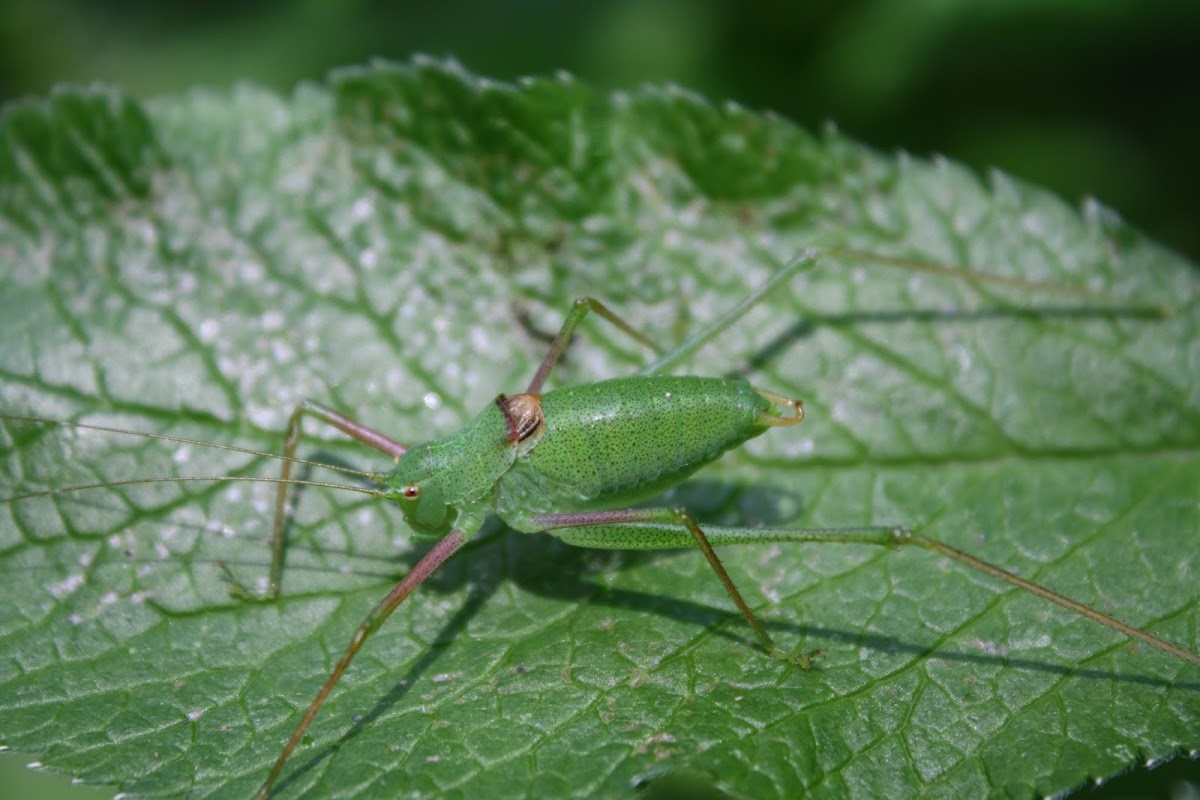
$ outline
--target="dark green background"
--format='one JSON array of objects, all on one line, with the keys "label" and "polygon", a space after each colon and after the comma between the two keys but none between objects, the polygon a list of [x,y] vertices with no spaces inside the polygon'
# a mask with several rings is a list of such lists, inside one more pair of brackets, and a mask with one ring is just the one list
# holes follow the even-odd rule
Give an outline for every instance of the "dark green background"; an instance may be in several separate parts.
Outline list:
[{"label": "dark green background", "polygon": [[1059,192],[1071,202],[1093,194],[1155,237],[1195,258],[1200,252],[1200,157],[1194,129],[1200,106],[1200,4],[1190,0],[881,0],[805,2],[646,0],[474,0],[440,3],[386,2],[379,0],[183,0],[10,0],[0,5],[0,99],[45,91],[56,82],[112,81],[141,96],[168,93],[194,84],[223,85],[246,79],[286,90],[301,80],[320,80],[331,67],[362,62],[373,56],[404,59],[416,52],[454,56],[474,72],[502,79],[566,69],[600,88],[669,81],[758,108],[774,110],[810,128],[832,120],[847,133],[881,149],[943,154],[981,170],[996,167]]},{"label": "dark green background", "polygon": [[[1093,194],[1158,239],[1196,258],[1200,250],[1200,161],[1194,124],[1200,104],[1196,44],[1200,39],[1200,3],[1192,1],[1070,0],[865,0],[858,2],[751,2],[484,0],[443,3],[390,3],[367,0],[283,2],[211,0],[165,3],[148,0],[10,0],[0,5],[0,100],[45,92],[57,82],[111,82],[140,97],[169,93],[197,84],[221,86],[243,79],[287,90],[301,80],[320,80],[330,68],[379,56],[402,60],[416,52],[455,56],[473,71],[501,79],[566,70],[603,89],[669,81],[783,115],[811,128],[833,121],[844,131],[881,149],[943,154],[981,170],[994,166],[1055,190],[1072,202]],[[0,760],[0,796],[50,797],[19,757]],[[1140,796],[1141,789],[1117,780],[1115,796]],[[1195,764],[1176,762],[1168,767],[1180,777],[1195,772]],[[109,796],[110,792],[66,791],[65,797]]]}]

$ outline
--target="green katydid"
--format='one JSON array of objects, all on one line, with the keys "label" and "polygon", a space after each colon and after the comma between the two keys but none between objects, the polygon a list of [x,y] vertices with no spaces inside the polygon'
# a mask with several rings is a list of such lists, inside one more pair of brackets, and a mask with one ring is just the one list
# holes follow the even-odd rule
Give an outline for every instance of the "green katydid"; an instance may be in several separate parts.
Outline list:
[{"label": "green katydid", "polygon": [[[542,392],[581,319],[594,312],[654,352],[659,347],[598,301],[586,297],[575,302],[530,383],[520,395],[500,395],[458,433],[411,448],[313,401],[300,404],[289,419],[276,501],[269,580],[262,601],[278,595],[283,572],[288,487],[301,482],[290,477],[304,416],[311,416],[398,460],[392,472],[372,476],[379,487],[370,493],[398,503],[414,535],[438,542],[368,615],[294,731],[257,795],[268,796],[303,734],[358,650],[407,596],[477,532],[487,515],[494,513],[516,531],[549,533],[572,545],[618,549],[699,548],[768,653],[807,669],[821,650],[791,654],[781,651],[743,598],[713,550],[713,545],[777,542],[843,542],[895,548],[912,544],[963,564],[1192,663],[1200,664],[1198,655],[984,561],[898,526],[819,530],[700,526],[685,509],[634,507],[675,486],[726,451],[774,427],[795,425],[804,417],[800,402],[738,380],[671,376],[664,374],[731,325],[778,285],[815,263],[817,253],[811,250],[776,273],[768,282],[691,338],[643,368],[638,375]],[[901,266],[962,275],[962,271],[901,262]],[[256,597],[229,576],[235,595]],[[1019,284],[1052,291],[1057,287],[1015,281]]]},{"label": "green katydid", "polygon": [[848,542],[888,547],[911,545],[931,550],[1188,661],[1200,665],[1200,656],[993,565],[901,527],[813,530],[700,526],[683,508],[634,508],[675,486],[724,453],[773,427],[794,425],[803,419],[802,403],[737,380],[663,376],[665,372],[736,321],[772,289],[815,263],[818,253],[809,251],[778,272],[767,282],[703,330],[631,376],[540,393],[582,318],[592,311],[650,349],[658,347],[594,298],[577,299],[524,393],[512,396],[500,395],[458,433],[411,449],[318,403],[304,402],[290,416],[276,507],[268,599],[277,595],[281,578],[287,489],[303,416],[312,416],[397,459],[392,472],[378,476],[380,496],[398,502],[414,535],[438,539],[433,548],[368,615],[297,726],[257,796],[266,798],[310,723],[360,647],[415,589],[477,532],[488,514],[495,513],[518,532],[546,532],[576,546],[621,549],[699,548],[768,653],[808,669],[822,650],[788,655],[775,644],[723,567],[712,545],[778,542]]}]

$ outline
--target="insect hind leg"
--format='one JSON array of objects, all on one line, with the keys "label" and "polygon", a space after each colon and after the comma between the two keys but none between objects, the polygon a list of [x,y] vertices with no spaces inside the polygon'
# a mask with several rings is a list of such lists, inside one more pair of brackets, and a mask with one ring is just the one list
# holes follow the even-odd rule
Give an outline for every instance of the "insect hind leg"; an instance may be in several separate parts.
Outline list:
[{"label": "insect hind leg", "polygon": [[535,394],[541,391],[549,375],[557,364],[574,334],[575,328],[589,312],[594,312],[655,353],[660,353],[661,349],[657,344],[631,326],[618,315],[598,300],[590,297],[582,297],[575,300],[558,333],[526,390],[525,394]]},{"label": "insect hind leg", "polygon": [[[685,547],[698,545],[704,550],[701,540],[719,545],[781,543],[831,543],[863,545],[897,550],[908,547],[929,551],[1047,601],[1119,633],[1142,642],[1189,663],[1200,665],[1200,655],[1076,600],[939,541],[898,526],[875,526],[817,529],[757,528],[711,525],[707,534],[700,529],[682,510],[658,509],[631,509],[626,511],[541,515],[533,520],[539,527],[573,545],[619,549],[648,549]],[[724,569],[713,565],[720,576]]]}]

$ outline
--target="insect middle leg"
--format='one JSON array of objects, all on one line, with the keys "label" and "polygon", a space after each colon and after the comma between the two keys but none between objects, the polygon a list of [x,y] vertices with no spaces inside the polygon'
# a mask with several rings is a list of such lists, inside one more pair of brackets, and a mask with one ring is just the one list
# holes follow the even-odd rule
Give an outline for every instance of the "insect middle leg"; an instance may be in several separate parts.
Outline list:
[{"label": "insect middle leg", "polygon": [[768,654],[791,662],[806,669],[812,666],[812,659],[824,653],[821,649],[803,653],[787,653],[777,645],[745,601],[725,569],[703,530],[695,519],[684,508],[648,508],[537,515],[529,520],[535,530],[546,531],[572,545],[610,549],[656,549],[695,546],[700,549],[738,608],[749,623]]},{"label": "insect middle leg", "polygon": [[272,535],[272,554],[267,589],[261,594],[252,592],[234,578],[224,566],[231,593],[240,599],[263,600],[273,600],[279,593],[284,557],[287,511],[286,499],[297,447],[301,431],[301,423],[304,416],[311,416],[345,433],[354,439],[395,458],[399,458],[407,451],[407,447],[391,438],[317,402],[306,400],[295,408],[290,416],[284,439],[284,449],[280,480],[277,490]]}]

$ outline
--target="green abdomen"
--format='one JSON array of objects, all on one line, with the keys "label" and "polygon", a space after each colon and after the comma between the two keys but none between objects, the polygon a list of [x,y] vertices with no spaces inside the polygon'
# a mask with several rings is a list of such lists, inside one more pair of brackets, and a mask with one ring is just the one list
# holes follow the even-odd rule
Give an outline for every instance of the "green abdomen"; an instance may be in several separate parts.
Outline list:
[{"label": "green abdomen", "polygon": [[524,507],[534,513],[628,506],[654,496],[675,485],[729,449],[766,430],[755,422],[758,412],[770,409],[770,404],[744,380],[667,376],[622,378],[550,391],[541,398],[547,428],[535,447],[519,458],[498,484],[498,512]]}]

